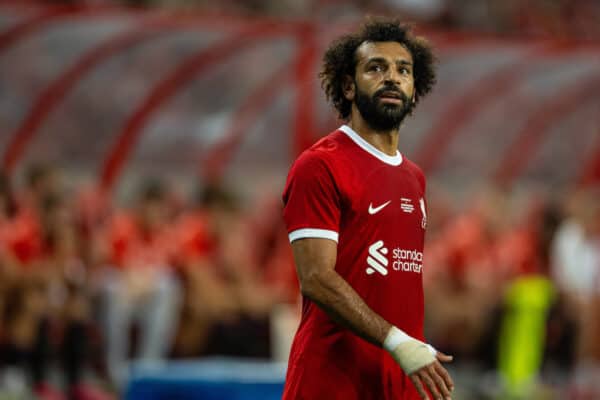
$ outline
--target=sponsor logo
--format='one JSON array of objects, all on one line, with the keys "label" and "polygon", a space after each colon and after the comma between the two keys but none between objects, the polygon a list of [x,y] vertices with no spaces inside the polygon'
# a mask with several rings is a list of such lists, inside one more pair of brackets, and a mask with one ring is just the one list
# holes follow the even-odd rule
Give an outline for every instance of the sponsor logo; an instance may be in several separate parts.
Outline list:
[{"label": "sponsor logo", "polygon": [[388,267],[389,261],[385,255],[388,253],[388,249],[384,247],[384,243],[381,239],[370,246],[368,252],[367,263],[369,266],[366,270],[367,274],[370,275],[376,272],[378,272],[384,276],[388,274],[387,265]]},{"label": "sponsor logo", "polygon": [[[393,248],[391,256],[391,269],[395,271],[422,273],[423,252],[399,248]],[[368,252],[366,274],[371,275],[377,272],[384,276],[388,274],[388,268],[390,261],[387,256],[389,251],[385,246],[383,241],[379,240],[370,246]]]},{"label": "sponsor logo", "polygon": [[401,198],[401,209],[406,213],[412,213],[414,210],[414,205],[412,204],[412,200],[408,198]]},{"label": "sponsor logo", "polygon": [[377,207],[373,207],[372,203],[369,204],[369,208],[368,210],[369,214],[373,215],[377,213],[387,206],[387,205],[391,203],[391,200],[384,203]]},{"label": "sponsor logo", "polygon": [[423,253],[416,250],[410,250],[398,248],[394,248],[392,253],[393,261],[392,266],[392,270],[399,271],[421,273],[422,269]]}]

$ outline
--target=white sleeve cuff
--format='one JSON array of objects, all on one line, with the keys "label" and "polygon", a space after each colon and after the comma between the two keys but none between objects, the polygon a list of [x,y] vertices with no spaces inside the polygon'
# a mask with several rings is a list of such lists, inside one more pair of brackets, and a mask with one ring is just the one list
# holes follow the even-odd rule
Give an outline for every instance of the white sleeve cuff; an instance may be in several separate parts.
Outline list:
[{"label": "white sleeve cuff", "polygon": [[289,239],[290,243],[296,240],[304,238],[321,238],[333,240],[337,243],[339,234],[335,231],[323,229],[304,228],[302,229],[298,229],[289,233]]}]

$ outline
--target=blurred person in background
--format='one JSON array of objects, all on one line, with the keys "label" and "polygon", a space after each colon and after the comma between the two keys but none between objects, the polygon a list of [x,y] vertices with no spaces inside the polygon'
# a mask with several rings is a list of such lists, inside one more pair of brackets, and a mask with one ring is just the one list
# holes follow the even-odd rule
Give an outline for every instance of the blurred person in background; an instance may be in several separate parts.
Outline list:
[{"label": "blurred person in background", "polygon": [[[22,296],[19,270],[20,266],[11,242],[16,224],[18,213],[17,205],[11,181],[4,173],[0,173],[0,353],[2,385],[12,385],[24,386],[24,381],[21,370],[27,367],[23,363],[23,357],[17,354],[16,334],[14,326],[16,321],[15,303],[22,303],[22,299],[15,299],[15,296]],[[32,332],[34,328],[27,329]]]},{"label": "blurred person in background", "polygon": [[[6,298],[6,291],[10,288],[14,277],[16,267],[16,261],[8,246],[8,241],[13,220],[17,213],[17,208],[10,180],[6,175],[0,172],[0,315],[4,316],[4,306]],[[0,322],[0,335],[2,335],[4,325]]]},{"label": "blurred person in background", "polygon": [[249,223],[249,219],[245,211],[240,208],[239,200],[229,191],[217,186],[209,185],[204,189],[196,206],[181,217],[178,226],[179,248],[177,252],[182,268],[182,274],[187,286],[184,313],[177,343],[179,355],[227,355],[265,358],[269,356],[269,313],[278,299],[265,279],[264,265],[259,263],[256,255],[262,239]]},{"label": "blurred person in background", "polygon": [[193,205],[178,218],[175,231],[176,245],[176,259],[185,289],[182,307],[182,316],[177,336],[175,342],[174,355],[178,357],[185,357],[196,356],[207,352],[207,344],[214,328],[219,323],[235,319],[239,307],[232,293],[232,289],[223,276],[217,264],[217,235],[215,225],[211,219],[210,208],[219,206],[224,207],[230,202],[229,197],[216,188],[208,187],[197,196]]},{"label": "blurred person in background", "polygon": [[372,20],[366,22],[358,33],[341,37],[329,47],[324,56],[321,82],[327,96],[347,124],[328,135],[300,155],[291,168],[283,194],[284,216],[292,246],[303,299],[302,319],[292,346],[283,397],[287,400],[306,398],[359,399],[428,399],[427,390],[436,398],[450,399],[453,381],[441,363],[453,359],[426,344],[423,331],[424,305],[422,274],[423,250],[426,225],[425,178],[421,169],[398,152],[399,130],[403,119],[412,112],[417,102],[431,90],[435,81],[434,55],[426,39],[414,36],[409,27],[396,20]]},{"label": "blurred person in background", "polygon": [[[428,243],[426,247],[426,260],[427,330],[432,335],[430,339],[435,345],[445,348],[462,361],[482,362],[483,366],[490,369],[495,368],[495,344],[490,344],[487,329],[495,321],[500,306],[503,286],[508,278],[508,272],[497,264],[493,256],[493,248],[498,238],[507,227],[510,219],[504,214],[508,210],[506,194],[486,187],[474,195],[471,203],[467,203],[446,221],[444,225],[438,227],[439,232],[428,232]],[[497,215],[505,215],[500,220]]]},{"label": "blurred person in background", "polygon": [[263,282],[269,289],[274,305],[271,309],[269,314],[271,359],[287,363],[291,345],[301,316],[301,299],[292,251],[290,246],[285,224],[281,217],[281,200],[279,196],[274,196],[265,191],[262,197],[255,201],[250,221],[251,229],[257,237],[258,245],[255,253]]},{"label": "blurred person in background", "polygon": [[554,205],[532,191],[524,198],[514,197],[510,204],[512,221],[497,239],[493,249],[493,253],[497,267],[507,272],[501,285],[502,289],[501,317],[497,340],[497,370],[503,396],[518,397],[526,398],[535,397],[549,386],[560,383],[565,370],[571,368],[573,355],[572,324],[569,315],[565,314],[550,275],[550,244],[562,217]]},{"label": "blurred person in background", "polygon": [[577,368],[574,373],[576,390],[584,392],[583,394],[600,396],[600,387],[597,380],[600,375],[600,313],[600,254],[600,189],[596,187],[578,191],[566,201],[566,218],[557,231],[553,241],[551,263],[553,276],[559,291],[564,298],[566,308],[571,316],[576,316],[577,332]]},{"label": "blurred person in background", "polygon": [[104,266],[104,270],[99,285],[100,320],[107,349],[106,356],[110,377],[115,385],[122,386],[127,376],[127,362],[130,351],[130,341],[132,325],[138,323],[137,358],[144,361],[157,361],[165,358],[171,348],[174,332],[178,322],[180,299],[180,286],[173,267],[173,238],[170,226],[170,218],[167,189],[161,182],[150,180],[144,183],[138,195],[134,210],[130,213],[119,213],[112,218],[97,239]]},{"label": "blurred person in background", "polygon": [[47,248],[43,262],[49,274],[48,283],[48,302],[59,339],[57,353],[64,371],[68,398],[75,400],[102,400],[112,398],[92,386],[84,382],[84,375],[91,359],[92,331],[95,327],[92,315],[90,296],[90,269],[83,256],[83,236],[75,218],[71,205],[61,198],[50,197],[45,200],[45,212],[43,216],[44,238]]},{"label": "blurred person in background", "polygon": [[47,249],[43,221],[46,210],[46,197],[59,192],[58,181],[54,179],[57,170],[53,167],[39,164],[30,166],[26,171],[25,187],[22,192],[15,194],[15,205],[12,212],[12,218],[4,221],[4,252],[3,257],[4,265],[9,267],[11,275],[7,283],[3,321],[5,329],[2,346],[3,359],[7,364],[15,366],[26,372],[36,395],[45,398],[62,398],[60,392],[49,384],[47,374],[53,338],[49,329],[53,314],[48,300],[51,274],[44,262]]},{"label": "blurred person in background", "polygon": [[217,245],[215,259],[221,275],[225,280],[230,289],[230,294],[236,304],[237,314],[235,319],[217,326],[207,347],[207,354],[221,354],[265,358],[269,356],[268,327],[268,315],[273,303],[271,292],[264,282],[256,254],[260,238],[252,230],[247,217],[238,197],[230,191],[219,189],[211,194],[207,193],[206,203],[207,209]]},{"label": "blurred person in background", "polygon": [[[2,343],[3,361],[21,368],[28,372],[34,392],[40,399],[58,399],[65,398],[60,390],[50,384],[50,371],[57,355],[64,374],[64,385],[68,398],[78,400],[106,399],[107,397],[83,382],[82,375],[85,369],[88,353],[88,328],[91,323],[89,304],[84,290],[86,270],[80,257],[77,228],[68,204],[60,194],[60,186],[55,184],[46,185],[47,170],[33,168],[34,173],[30,173],[20,216],[3,227],[9,229],[2,238],[4,248],[2,260],[3,267],[12,266],[10,277],[4,281],[6,305],[2,314],[5,330]],[[16,209],[11,214],[16,216]]]}]

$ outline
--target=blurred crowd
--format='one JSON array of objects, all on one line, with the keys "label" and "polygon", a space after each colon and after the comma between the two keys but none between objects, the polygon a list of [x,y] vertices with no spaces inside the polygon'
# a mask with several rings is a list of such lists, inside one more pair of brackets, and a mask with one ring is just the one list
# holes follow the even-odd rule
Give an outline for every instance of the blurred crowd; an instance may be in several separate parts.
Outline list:
[{"label": "blurred crowd", "polygon": [[[104,399],[106,395],[85,383],[89,371],[114,388],[122,387],[127,378],[127,366],[130,358],[149,361],[215,355],[273,357],[273,319],[281,304],[297,311],[299,296],[290,248],[280,216],[281,204],[278,198],[242,201],[232,192],[209,184],[188,201],[175,193],[165,182],[149,179],[141,184],[129,207],[117,206],[101,193],[88,190],[72,193],[65,190],[60,170],[47,164],[29,167],[23,183],[15,188],[5,176],[0,179],[0,356],[2,371],[20,371],[41,398],[62,398],[50,383],[49,370],[62,371],[64,386],[72,399]],[[496,374],[504,386],[521,392],[540,378],[552,385],[567,387],[583,399],[600,394],[598,386],[600,351],[600,198],[598,190],[579,190],[558,201],[545,194],[517,196],[511,192],[488,188],[461,202],[433,186],[429,192],[427,245],[424,274],[427,302],[426,335],[434,345],[454,355],[459,363]],[[294,322],[283,335],[294,335]]]},{"label": "blurred crowd", "polygon": [[[482,371],[492,372],[503,393],[508,392],[518,398],[537,398],[530,392],[540,380],[550,387],[562,391],[557,398],[592,399],[600,397],[600,340],[600,191],[595,188],[566,190],[563,196],[530,193],[524,194],[491,187],[479,192],[459,208],[442,193],[430,192],[430,221],[435,225],[428,228],[424,277],[426,289],[426,329],[429,339],[461,360]],[[483,398],[491,390],[490,381],[476,382],[473,391]]]},{"label": "blurred crowd", "polygon": [[40,398],[62,398],[49,376],[51,370],[63,371],[61,383],[73,399],[102,399],[100,392],[86,384],[86,371],[91,371],[117,389],[126,383],[128,359],[155,361],[167,358],[195,357],[215,354],[269,358],[269,315],[275,304],[295,304],[298,292],[287,237],[278,213],[268,201],[248,213],[231,193],[213,186],[203,189],[192,204],[186,204],[164,183],[150,179],[142,184],[129,208],[117,208],[99,194],[91,192],[67,193],[62,185],[61,172],[54,167],[38,165],[27,170],[25,183],[15,190],[5,176],[0,181],[0,356],[2,368],[21,371]]}]

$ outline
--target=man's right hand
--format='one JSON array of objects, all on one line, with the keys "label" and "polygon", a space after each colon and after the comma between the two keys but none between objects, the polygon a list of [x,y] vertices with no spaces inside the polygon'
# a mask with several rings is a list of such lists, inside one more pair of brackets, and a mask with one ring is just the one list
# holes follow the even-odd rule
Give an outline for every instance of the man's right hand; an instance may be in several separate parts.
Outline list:
[{"label": "man's right hand", "polygon": [[410,378],[420,395],[422,399],[428,400],[428,396],[425,390],[426,386],[435,399],[451,399],[451,393],[453,389],[453,382],[446,369],[439,363],[452,361],[452,357],[436,351],[433,347],[413,338],[412,338],[397,345],[393,350],[389,351],[390,354],[396,361]]},{"label": "man's right hand", "polygon": [[424,384],[436,400],[439,399],[450,400],[454,385],[452,380],[448,372],[441,364],[441,362],[448,362],[452,361],[452,356],[437,352],[433,362],[425,366],[410,374],[409,377],[419,393],[422,399],[427,400],[428,396],[424,388]]}]

